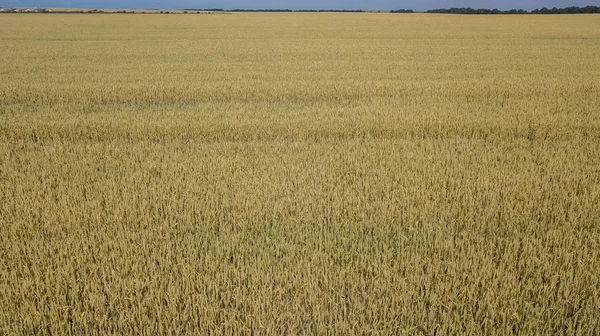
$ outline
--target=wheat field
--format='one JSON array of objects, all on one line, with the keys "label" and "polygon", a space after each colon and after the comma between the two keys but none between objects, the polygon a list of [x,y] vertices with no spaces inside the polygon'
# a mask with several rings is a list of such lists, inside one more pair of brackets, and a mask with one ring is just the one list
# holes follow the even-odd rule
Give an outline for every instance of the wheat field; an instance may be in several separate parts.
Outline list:
[{"label": "wheat field", "polygon": [[93,335],[121,334],[337,334],[360,335],[434,334],[538,334],[599,335],[600,323],[600,15],[526,16],[451,16],[428,14],[240,13],[225,15],[0,15],[0,335],[58,334]]}]

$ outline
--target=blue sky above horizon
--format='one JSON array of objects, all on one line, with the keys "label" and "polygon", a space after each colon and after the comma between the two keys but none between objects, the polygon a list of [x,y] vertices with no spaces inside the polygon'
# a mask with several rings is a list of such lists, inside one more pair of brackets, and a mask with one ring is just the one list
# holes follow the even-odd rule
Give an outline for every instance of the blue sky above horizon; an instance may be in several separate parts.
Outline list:
[{"label": "blue sky above horizon", "polygon": [[600,6],[600,0],[589,0],[585,1],[573,0],[446,0],[339,0],[307,0],[303,1],[293,0],[178,0],[171,1],[165,0],[151,0],[147,1],[133,0],[0,0],[0,7],[59,7],[82,8],[119,8],[136,9],[149,8],[172,9],[192,8],[255,9],[353,9],[376,10],[403,9],[424,10],[438,8],[465,7],[480,8],[498,8],[502,10],[506,10],[514,8],[531,10],[532,9],[546,7],[550,8],[554,7],[585,6],[589,5]]}]

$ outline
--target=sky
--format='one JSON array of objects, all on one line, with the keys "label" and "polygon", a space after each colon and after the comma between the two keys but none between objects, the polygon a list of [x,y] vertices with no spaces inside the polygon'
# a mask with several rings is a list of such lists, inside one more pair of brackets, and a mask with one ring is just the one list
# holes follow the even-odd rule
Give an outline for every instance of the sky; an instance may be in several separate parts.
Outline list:
[{"label": "sky", "polygon": [[512,8],[529,10],[544,7],[553,8],[551,7],[585,6],[589,5],[600,6],[600,0],[482,0],[303,0],[178,0],[148,0],[144,1],[136,0],[0,0],[0,7],[59,7],[82,8],[116,8],[139,9],[146,8],[169,9],[197,8],[250,9],[352,9],[375,10],[405,9],[422,10],[441,8],[461,7],[484,8],[507,10]]}]

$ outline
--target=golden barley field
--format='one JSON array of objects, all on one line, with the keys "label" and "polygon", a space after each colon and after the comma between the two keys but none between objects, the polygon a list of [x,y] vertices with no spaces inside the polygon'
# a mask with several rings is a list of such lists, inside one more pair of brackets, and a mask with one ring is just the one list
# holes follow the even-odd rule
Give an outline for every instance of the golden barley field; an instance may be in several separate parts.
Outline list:
[{"label": "golden barley field", "polygon": [[213,334],[304,335],[537,334],[599,335],[600,321],[600,15],[517,16],[470,16],[425,14],[239,13],[224,15],[141,15],[13,14],[0,17],[0,335]]}]

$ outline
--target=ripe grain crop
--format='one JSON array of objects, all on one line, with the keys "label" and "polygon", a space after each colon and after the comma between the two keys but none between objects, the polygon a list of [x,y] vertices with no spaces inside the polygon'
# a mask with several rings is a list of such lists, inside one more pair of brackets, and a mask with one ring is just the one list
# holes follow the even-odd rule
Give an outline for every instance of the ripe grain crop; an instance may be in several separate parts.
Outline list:
[{"label": "ripe grain crop", "polygon": [[1,15],[0,20],[0,327],[0,334],[403,334],[600,334],[600,16],[453,16],[417,14],[235,14],[227,15]]}]

